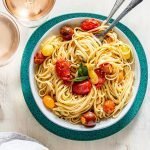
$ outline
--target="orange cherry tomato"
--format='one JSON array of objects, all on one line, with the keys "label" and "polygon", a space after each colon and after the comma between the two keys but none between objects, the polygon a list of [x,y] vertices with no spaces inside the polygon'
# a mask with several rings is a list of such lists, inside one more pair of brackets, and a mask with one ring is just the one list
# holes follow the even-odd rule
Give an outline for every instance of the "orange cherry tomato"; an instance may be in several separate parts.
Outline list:
[{"label": "orange cherry tomato", "polygon": [[84,20],[81,24],[81,29],[85,31],[88,31],[96,28],[100,26],[101,24],[101,22],[100,21],[93,18],[92,19],[88,19]]},{"label": "orange cherry tomato", "polygon": [[45,106],[49,109],[51,109],[55,107],[55,102],[53,98],[52,98],[48,95],[47,95],[43,97],[43,102]]},{"label": "orange cherry tomato", "polygon": [[111,114],[115,109],[115,103],[111,100],[107,100],[104,102],[103,109],[107,114]]}]

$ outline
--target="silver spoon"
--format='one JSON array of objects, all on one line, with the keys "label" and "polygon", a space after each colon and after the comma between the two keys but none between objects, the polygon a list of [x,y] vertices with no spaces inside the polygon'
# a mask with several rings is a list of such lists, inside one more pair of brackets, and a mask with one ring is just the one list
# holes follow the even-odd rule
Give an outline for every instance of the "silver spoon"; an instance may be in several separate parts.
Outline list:
[{"label": "silver spoon", "polygon": [[[117,18],[118,19],[114,20],[108,28],[102,32],[98,34],[96,34],[96,37],[101,41],[103,41],[104,37],[117,23],[129,12],[140,3],[144,0],[132,0],[130,3],[124,10]],[[113,14],[108,15],[112,17],[114,13],[118,10],[117,5],[120,7],[123,2],[121,4],[121,2],[117,2],[120,0],[116,1],[115,6],[112,8],[115,9],[110,12]],[[110,18],[109,16],[106,20],[108,23],[110,19]],[[117,4],[119,3],[120,5]]]}]

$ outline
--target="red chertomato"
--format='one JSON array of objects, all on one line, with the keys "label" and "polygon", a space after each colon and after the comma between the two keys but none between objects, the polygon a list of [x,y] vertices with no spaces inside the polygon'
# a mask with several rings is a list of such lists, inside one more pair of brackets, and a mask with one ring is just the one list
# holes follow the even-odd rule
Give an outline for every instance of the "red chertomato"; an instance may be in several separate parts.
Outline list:
[{"label": "red chertomato", "polygon": [[105,74],[100,68],[96,68],[98,69],[95,69],[95,71],[99,78],[100,77],[105,78]]},{"label": "red chertomato", "polygon": [[72,27],[65,25],[67,26],[63,26],[60,30],[60,33],[62,36],[64,40],[71,40],[74,33],[74,29]]},{"label": "red chertomato", "polygon": [[84,80],[86,81],[78,82],[74,82],[72,86],[72,92],[75,94],[81,95],[85,95],[89,93],[90,92],[92,87],[92,83],[88,80]]},{"label": "red chertomato", "polygon": [[97,118],[95,114],[93,112],[89,111],[90,112],[87,112],[81,116],[81,122],[84,126],[88,127],[92,127],[96,125]]},{"label": "red chertomato", "polygon": [[95,19],[88,19],[84,20],[81,24],[81,29],[87,31],[94,29],[101,25],[101,22]]},{"label": "red chertomato", "polygon": [[103,86],[106,80],[105,78],[99,77],[99,80],[97,84],[95,85],[97,89],[98,87],[98,89],[101,88]]},{"label": "red chertomato", "polygon": [[113,71],[112,65],[109,63],[104,63],[99,66],[101,71],[107,74],[111,74]]},{"label": "red chertomato", "polygon": [[58,60],[56,63],[56,70],[57,76],[63,80],[68,81],[71,79],[70,63],[68,61],[64,60]]},{"label": "red chertomato", "polygon": [[65,80],[62,82],[67,86],[71,86],[71,83],[73,82]]},{"label": "red chertomato", "polygon": [[36,53],[34,57],[34,62],[35,64],[39,64],[39,65],[43,63],[46,58],[40,51]]},{"label": "red chertomato", "polygon": [[95,86],[99,89],[100,88],[104,85],[104,84],[106,80],[104,71],[103,73],[100,68],[96,69],[95,70],[95,71],[98,76],[99,81],[98,82]]}]

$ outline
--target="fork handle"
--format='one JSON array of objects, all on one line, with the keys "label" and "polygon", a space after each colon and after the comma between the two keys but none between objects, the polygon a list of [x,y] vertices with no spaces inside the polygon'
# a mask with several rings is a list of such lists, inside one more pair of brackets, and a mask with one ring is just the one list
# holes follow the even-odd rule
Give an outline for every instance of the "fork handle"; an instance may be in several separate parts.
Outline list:
[{"label": "fork handle", "polygon": [[100,36],[105,36],[118,22],[128,13],[135,7],[144,0],[132,0],[131,2],[125,9],[117,18],[117,19],[113,21],[111,25],[104,31],[101,33],[100,32]]},{"label": "fork handle", "polygon": [[116,0],[116,1],[109,15],[106,20],[105,24],[107,24],[110,20],[112,17],[120,7],[123,3],[125,0]]}]

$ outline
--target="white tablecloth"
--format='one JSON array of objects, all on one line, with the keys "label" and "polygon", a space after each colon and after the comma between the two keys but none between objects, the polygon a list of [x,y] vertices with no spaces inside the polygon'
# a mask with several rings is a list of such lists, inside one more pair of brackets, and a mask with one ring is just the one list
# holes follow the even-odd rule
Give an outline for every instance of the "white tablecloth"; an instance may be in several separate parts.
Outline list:
[{"label": "white tablecloth", "polygon": [[[55,150],[59,150],[63,149],[68,150],[104,150],[149,150],[150,148],[150,89],[147,95],[138,114],[132,122],[124,129],[118,133],[114,135],[107,138],[95,141],[87,142],[80,142],[67,140],[54,135],[43,128],[34,118],[31,114],[26,105],[22,94],[20,82],[20,65],[21,59],[25,44],[32,33],[35,29],[26,28],[19,24],[18,23],[21,34],[21,39],[18,53],[14,61],[10,64],[4,68],[0,68],[0,101],[1,105],[0,114],[0,131],[14,131],[22,133],[32,137],[36,139],[45,145],[50,149]],[[150,0],[144,0],[139,6],[124,18],[121,22],[128,26],[137,36],[140,40],[143,45],[149,59],[148,53],[150,53],[150,14]],[[79,12],[87,12],[96,13],[104,15],[108,15],[109,12],[112,7],[115,0],[56,0],[56,4],[54,8],[51,13],[49,18],[59,15],[68,13]],[[3,6],[2,1],[0,1],[0,11],[6,11]],[[127,0],[128,2],[132,0]]]},{"label": "white tablecloth", "polygon": [[22,134],[7,132],[9,133],[3,132],[1,132],[0,135],[0,150],[47,150],[49,149],[43,146],[35,140],[29,137]]}]

